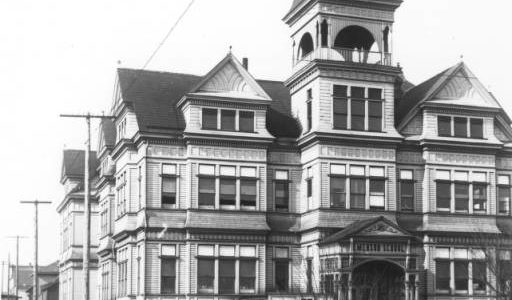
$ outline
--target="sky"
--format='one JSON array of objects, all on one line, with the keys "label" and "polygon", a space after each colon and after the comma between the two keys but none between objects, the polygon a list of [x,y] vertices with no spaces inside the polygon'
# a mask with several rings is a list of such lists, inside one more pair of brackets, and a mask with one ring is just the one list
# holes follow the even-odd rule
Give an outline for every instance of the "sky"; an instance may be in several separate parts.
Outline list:
[{"label": "sky", "polygon": [[[0,260],[7,260],[9,251],[14,259],[14,241],[5,237],[19,235],[30,237],[21,241],[20,261],[25,264],[33,261],[33,206],[19,204],[20,200],[49,200],[54,204],[40,207],[40,264],[48,264],[58,258],[59,240],[59,218],[55,208],[63,198],[63,189],[59,182],[63,149],[83,149],[85,138],[85,121],[58,118],[61,113],[108,112],[112,101],[116,67],[141,68],[187,5],[190,0],[96,0],[80,1],[58,0],[1,0],[0,6],[0,125],[2,136],[0,147],[0,183],[2,204],[0,210]],[[512,68],[511,52],[512,44],[508,29],[512,28],[510,14],[512,3],[508,0],[494,0],[485,2],[474,0],[406,0],[397,13],[394,31],[394,59],[401,64],[407,79],[416,84],[459,62],[462,58],[473,72],[496,96],[508,113],[512,112],[512,92],[509,72]],[[149,70],[181,72],[203,75],[225,56],[231,45],[237,58],[250,58],[250,72],[258,79],[285,80],[291,71],[291,34],[281,19],[290,7],[291,0],[196,0],[190,10],[148,66]],[[97,137],[97,123],[93,128],[93,139]]]}]

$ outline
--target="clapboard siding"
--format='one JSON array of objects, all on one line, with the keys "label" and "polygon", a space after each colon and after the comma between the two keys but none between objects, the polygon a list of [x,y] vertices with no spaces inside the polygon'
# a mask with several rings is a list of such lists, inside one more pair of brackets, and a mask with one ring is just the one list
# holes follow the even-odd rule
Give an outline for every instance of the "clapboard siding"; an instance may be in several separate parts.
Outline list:
[{"label": "clapboard siding", "polygon": [[147,183],[146,187],[147,193],[147,200],[146,198],[148,208],[161,208],[161,189],[160,164],[151,162],[150,164],[148,161],[147,168]]},{"label": "clapboard siding", "polygon": [[265,293],[266,289],[266,284],[267,270],[266,272],[267,263],[266,246],[263,244],[261,244],[257,246],[257,252],[258,258],[256,271],[257,277],[257,291],[260,293]]},{"label": "clapboard siding", "polygon": [[266,273],[265,284],[267,288],[267,290],[272,290],[274,287],[274,263],[273,265],[274,259],[274,254],[273,256],[274,247],[272,246],[267,245],[265,249],[265,258],[266,256],[265,265]]},{"label": "clapboard siding", "polygon": [[320,186],[320,207],[325,208],[329,208],[330,206],[330,176],[329,178],[330,168],[329,163],[323,162],[320,165],[320,182],[318,186]]},{"label": "clapboard siding", "polygon": [[178,208],[185,209],[189,208],[190,206],[187,199],[189,198],[188,180],[189,178],[187,175],[188,165],[184,164],[179,164],[179,172],[177,180],[178,180],[178,185],[177,183],[178,188],[177,191],[179,200],[177,204],[178,204]]},{"label": "clapboard siding", "polygon": [[258,199],[257,210],[265,211],[267,206],[267,168],[263,166],[262,166],[258,168],[259,180],[257,184],[258,184]]},{"label": "clapboard siding", "polygon": [[160,292],[160,258],[159,259],[160,251],[160,245],[155,243],[148,243],[146,246],[146,258],[147,260],[145,265],[146,281],[146,285],[145,292],[151,294],[159,294]]}]

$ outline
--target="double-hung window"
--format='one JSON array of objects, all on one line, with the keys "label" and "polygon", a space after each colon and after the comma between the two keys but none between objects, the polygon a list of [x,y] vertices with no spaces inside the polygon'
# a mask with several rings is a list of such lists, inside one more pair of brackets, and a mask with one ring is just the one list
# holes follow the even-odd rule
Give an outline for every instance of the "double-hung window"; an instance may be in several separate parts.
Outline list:
[{"label": "double-hung window", "polygon": [[503,295],[505,295],[512,285],[512,251],[509,250],[499,249],[497,255],[497,267],[496,272],[498,292]]},{"label": "double-hung window", "polygon": [[451,207],[451,176],[449,170],[436,170],[436,194],[437,210],[442,211],[449,212]]},{"label": "double-hung window", "polygon": [[473,292],[475,294],[481,294],[486,292],[488,280],[487,279],[487,262],[488,256],[486,250],[480,249],[475,249],[471,251],[472,257],[472,275],[471,273]]},{"label": "double-hung window", "polygon": [[308,167],[306,173],[306,185],[307,189],[306,193],[308,206],[308,209],[312,209],[313,207],[313,180],[312,167]]},{"label": "double-hung window", "polygon": [[119,186],[118,184],[117,191],[117,217],[120,217],[127,213],[127,209],[127,192],[126,194],[127,188],[127,173],[125,170],[118,178]]},{"label": "double-hung window", "polygon": [[487,174],[484,172],[472,172],[473,198],[473,211],[477,213],[485,213],[487,210]]},{"label": "double-hung window", "polygon": [[215,166],[211,165],[199,165],[199,173],[198,184],[199,188],[198,199],[198,203],[200,208],[215,208],[216,186],[215,171]]},{"label": "double-hung window", "polygon": [[365,166],[350,166],[350,209],[366,209],[366,187]]},{"label": "double-hung window", "polygon": [[274,174],[274,188],[275,196],[274,194],[275,206],[276,211],[288,211],[289,207],[289,175],[288,171],[281,170],[277,170]]},{"label": "double-hung window", "polygon": [[289,257],[290,259],[289,252],[289,248],[279,247],[275,247],[274,274],[274,286],[277,291],[288,291],[289,285],[289,263],[290,265]]},{"label": "double-hung window", "polygon": [[220,166],[220,195],[219,199],[220,207],[224,209],[234,209],[236,205],[236,167],[230,166]]},{"label": "double-hung window", "polygon": [[454,185],[455,195],[455,212],[469,212],[469,189],[468,172],[462,171],[455,171],[455,175],[454,179],[455,179]]},{"label": "double-hung window", "polygon": [[437,248],[435,254],[435,273],[436,281],[435,279],[436,287],[436,291],[439,293],[450,293],[450,286],[451,270],[450,263],[451,265],[450,258],[450,248]]},{"label": "double-hung window", "polygon": [[468,127],[467,125],[468,119],[463,117],[454,117],[454,135],[455,137],[459,137],[466,138],[468,135]]},{"label": "double-hung window", "polygon": [[438,135],[442,137],[452,137],[464,138],[483,139],[483,119],[477,118],[459,117],[445,116],[441,115],[437,117],[438,119]]},{"label": "double-hung window", "polygon": [[242,209],[256,209],[257,195],[257,181],[256,168],[252,167],[241,167],[240,174],[241,175],[240,180],[240,205]]},{"label": "double-hung window", "polygon": [[240,246],[239,277],[239,290],[241,294],[255,293],[256,291],[255,282],[256,284],[256,248],[253,246]]},{"label": "double-hung window", "polygon": [[470,137],[472,138],[479,139],[483,139],[483,119],[472,119],[474,118],[470,119]]},{"label": "double-hung window", "polygon": [[127,295],[128,271],[127,273],[128,263],[128,249],[126,248],[121,250],[118,253],[117,259],[118,275],[118,293],[117,293],[119,297],[123,297]]},{"label": "double-hung window", "polygon": [[176,245],[162,245],[161,248],[161,293],[165,295],[166,294],[175,294],[176,292]]},{"label": "double-hung window", "polygon": [[214,246],[210,245],[199,245],[197,255],[198,255],[197,262],[197,292],[201,294],[210,294],[214,293],[215,269]]},{"label": "double-hung window", "polygon": [[348,109],[347,86],[335,85],[333,88],[333,127],[336,129],[348,129],[347,123],[348,121]]},{"label": "double-hung window", "polygon": [[506,175],[498,175],[497,182],[498,183],[497,188],[498,208],[498,212],[499,214],[510,215],[511,199],[511,193],[510,176]]},{"label": "double-hung window", "polygon": [[313,98],[312,93],[312,89],[308,89],[307,92],[307,98],[306,102],[307,110],[307,126],[306,128],[308,133],[312,128],[312,102]]},{"label": "double-hung window", "polygon": [[382,114],[383,116],[382,108],[383,104],[382,95],[382,89],[368,88],[368,116],[369,114],[368,121],[368,131],[381,132],[382,130]]},{"label": "double-hung window", "polygon": [[203,108],[202,111],[202,128],[208,130],[217,130],[218,128],[218,111],[217,109]]},{"label": "double-hung window", "polygon": [[351,130],[365,131],[365,117],[366,113],[365,102],[366,104],[365,97],[365,89],[361,87],[351,87],[351,94],[350,98],[351,100]]},{"label": "double-hung window", "polygon": [[235,284],[236,274],[235,270],[236,266],[235,253],[235,246],[219,246],[219,259],[218,263],[219,269],[218,268],[219,276],[219,281],[218,285],[220,294],[235,294]]},{"label": "double-hung window", "polygon": [[346,166],[342,165],[332,164],[330,167],[330,187],[331,207],[336,208],[340,208],[345,209],[346,207]]},{"label": "double-hung window", "polygon": [[176,208],[177,180],[177,176],[176,178],[177,172],[176,165],[170,164],[162,164],[162,173],[161,175],[162,179],[162,183],[161,198],[162,208]]},{"label": "double-hung window", "polygon": [[385,209],[385,183],[386,181],[384,171],[385,173],[385,167],[370,167],[370,209],[374,209],[383,210]]},{"label": "double-hung window", "polygon": [[447,116],[438,116],[438,135],[442,137],[448,137],[452,135],[451,122],[451,117]]},{"label": "double-hung window", "polygon": [[236,111],[234,110],[221,110],[221,130],[226,131],[235,131],[236,129]]},{"label": "double-hung window", "polygon": [[469,275],[468,268],[469,270],[468,250],[466,249],[454,249],[454,277],[455,289],[456,293],[468,293]]},{"label": "double-hung window", "polygon": [[252,111],[239,111],[239,131],[243,132],[247,132],[251,133],[255,131],[254,128],[254,112]]},{"label": "double-hung window", "polygon": [[400,182],[400,202],[402,211],[414,211],[414,186],[415,184],[414,179],[413,170],[400,170],[399,176]]}]

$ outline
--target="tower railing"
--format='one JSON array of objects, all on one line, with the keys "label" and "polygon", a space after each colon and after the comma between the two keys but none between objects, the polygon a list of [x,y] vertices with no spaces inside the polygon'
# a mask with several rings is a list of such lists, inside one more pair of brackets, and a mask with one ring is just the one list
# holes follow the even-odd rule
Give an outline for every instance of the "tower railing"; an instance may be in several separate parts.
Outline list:
[{"label": "tower railing", "polygon": [[314,60],[322,60],[341,61],[355,63],[375,65],[392,66],[393,64],[391,53],[385,52],[372,51],[361,49],[354,49],[334,47],[330,48],[324,47],[316,49],[300,58],[296,61],[294,67],[296,68],[301,67]]}]

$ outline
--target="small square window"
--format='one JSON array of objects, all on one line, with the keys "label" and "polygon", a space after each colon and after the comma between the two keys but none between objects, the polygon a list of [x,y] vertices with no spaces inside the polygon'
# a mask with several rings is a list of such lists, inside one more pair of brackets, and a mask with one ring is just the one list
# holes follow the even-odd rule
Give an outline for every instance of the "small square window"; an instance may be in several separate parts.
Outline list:
[{"label": "small square window", "polygon": [[454,258],[457,259],[462,259],[467,260],[468,258],[468,250],[466,249],[458,249],[456,248],[454,252]]},{"label": "small square window", "polygon": [[439,259],[449,259],[450,257],[450,248],[436,248],[435,253],[435,257]]},{"label": "small square window", "polygon": [[385,175],[385,168],[383,167],[370,167],[370,176],[375,177],[384,177]]},{"label": "small square window", "polygon": [[235,247],[233,246],[220,246],[219,249],[219,254],[220,256],[229,257],[234,257],[235,255]]},{"label": "small square window", "polygon": [[289,258],[289,249],[287,248],[275,248],[275,252],[276,258],[286,259]]},{"label": "small square window", "polygon": [[456,181],[468,181],[468,172],[456,171],[454,177]]},{"label": "small square window", "polygon": [[245,177],[256,178],[256,168],[254,167],[241,167],[240,173],[241,171],[241,177]]},{"label": "small square window", "polygon": [[501,185],[510,185],[510,176],[506,175],[499,175],[498,178],[498,184]]},{"label": "small square window", "polygon": [[383,99],[382,94],[382,89],[370,88],[368,90],[368,98],[374,100],[381,100]]},{"label": "small square window", "polygon": [[198,255],[201,256],[214,256],[214,246],[212,245],[199,245],[198,248]]},{"label": "small square window", "polygon": [[240,256],[243,257],[256,257],[256,250],[255,246],[240,246]]},{"label": "small square window", "polygon": [[162,167],[162,174],[167,175],[176,175],[176,165],[172,164],[163,164]]},{"label": "small square window", "polygon": [[400,170],[400,179],[403,180],[413,180],[413,171],[411,170]]},{"label": "small square window", "polygon": [[477,182],[487,182],[486,175],[486,173],[484,172],[473,172],[472,175],[472,181]]},{"label": "small square window", "polygon": [[444,170],[437,170],[436,173],[436,179],[439,180],[450,180],[450,171]]}]

